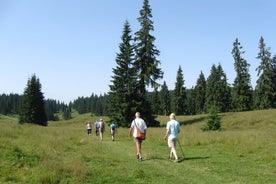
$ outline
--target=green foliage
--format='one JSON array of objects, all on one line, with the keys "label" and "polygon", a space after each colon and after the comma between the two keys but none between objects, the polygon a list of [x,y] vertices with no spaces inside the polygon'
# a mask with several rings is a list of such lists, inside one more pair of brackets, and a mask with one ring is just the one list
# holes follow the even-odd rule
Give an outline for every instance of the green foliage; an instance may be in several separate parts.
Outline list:
[{"label": "green foliage", "polygon": [[181,66],[179,66],[179,68],[177,72],[176,81],[174,91],[173,93],[174,105],[173,111],[178,115],[183,115],[185,112],[185,104],[187,99],[186,98],[186,88],[184,86],[184,81],[183,72]]},{"label": "green foliage", "polygon": [[169,114],[171,111],[171,99],[170,90],[169,92],[168,87],[165,81],[164,82],[162,86],[161,85],[160,96],[160,104],[161,114],[165,115],[165,116],[169,115]]},{"label": "green foliage", "polygon": [[242,47],[237,38],[233,44],[233,48],[232,53],[234,60],[234,66],[236,73],[236,77],[234,81],[232,92],[232,96],[233,108],[236,111],[247,111],[252,109],[253,99],[253,95],[250,78],[249,70],[249,66],[250,66],[245,59],[243,59],[241,55],[245,52],[241,51]]},{"label": "green foliage", "polygon": [[226,112],[230,110],[231,108],[231,97],[230,88],[227,82],[226,74],[224,72],[220,64],[216,67],[214,64],[211,69],[211,72],[207,80],[206,89],[206,103],[207,109],[208,109],[213,106],[217,107],[219,112]]},{"label": "green foliage", "polygon": [[218,114],[218,108],[214,106],[210,108],[209,111],[208,119],[206,125],[201,129],[204,131],[209,131],[220,130],[221,128],[221,119],[219,115]]},{"label": "green foliage", "polygon": [[205,106],[206,100],[206,82],[205,77],[202,71],[201,71],[195,87],[194,90],[194,95],[195,113],[197,114],[201,114],[206,112]]},{"label": "green foliage", "polygon": [[4,94],[0,95],[0,114],[5,114],[3,115],[12,114],[17,114],[19,113],[20,105],[22,102],[22,96],[17,94]]},{"label": "green foliage", "polygon": [[276,87],[275,78],[276,74],[275,65],[275,58],[274,60],[269,57],[271,57],[270,48],[266,48],[263,37],[261,37],[259,43],[259,48],[260,50],[258,54],[257,59],[260,59],[260,65],[255,69],[258,73],[257,85],[256,86],[254,96],[254,100],[255,108],[260,109],[266,109],[274,107],[274,105],[276,97]]},{"label": "green foliage", "polygon": [[120,126],[127,127],[132,120],[135,113],[136,107],[139,102],[137,91],[138,91],[137,87],[137,77],[136,70],[133,66],[134,49],[132,43],[133,40],[131,36],[131,31],[129,23],[126,21],[124,25],[123,34],[121,38],[122,40],[119,47],[120,52],[117,53],[116,62],[116,68],[113,68],[113,74],[110,87],[109,96],[109,114],[112,120],[116,122]]},{"label": "green foliage", "polygon": [[34,75],[28,80],[28,82],[24,92],[22,105],[20,115],[19,122],[22,123],[31,123],[40,125],[47,126],[47,118],[45,109],[44,104],[44,97],[42,92],[41,91],[41,85],[38,78]]},{"label": "green foliage", "polygon": [[97,95],[93,94],[89,97],[79,97],[71,103],[70,108],[72,108],[78,111],[78,113],[83,114],[89,112],[90,112],[93,114],[100,115],[98,116],[105,115],[108,113],[107,100],[108,102],[108,96],[107,94],[101,95]]}]

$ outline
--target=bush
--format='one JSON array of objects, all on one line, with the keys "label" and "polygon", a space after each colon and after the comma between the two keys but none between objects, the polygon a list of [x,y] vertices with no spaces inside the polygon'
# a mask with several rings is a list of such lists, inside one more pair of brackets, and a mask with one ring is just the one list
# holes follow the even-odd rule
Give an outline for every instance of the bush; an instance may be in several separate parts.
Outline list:
[{"label": "bush", "polygon": [[209,112],[208,119],[206,124],[202,129],[203,131],[207,131],[220,130],[221,128],[221,119],[219,115],[218,114],[218,109],[216,107],[212,107],[210,108],[208,114]]}]

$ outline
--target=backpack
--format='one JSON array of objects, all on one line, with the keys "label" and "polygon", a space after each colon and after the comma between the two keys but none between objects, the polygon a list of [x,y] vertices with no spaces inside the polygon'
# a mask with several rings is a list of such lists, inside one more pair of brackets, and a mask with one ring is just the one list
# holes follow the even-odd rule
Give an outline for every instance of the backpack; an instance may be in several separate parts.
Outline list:
[{"label": "backpack", "polygon": [[113,130],[115,130],[115,125],[113,123],[111,126],[112,131]]}]

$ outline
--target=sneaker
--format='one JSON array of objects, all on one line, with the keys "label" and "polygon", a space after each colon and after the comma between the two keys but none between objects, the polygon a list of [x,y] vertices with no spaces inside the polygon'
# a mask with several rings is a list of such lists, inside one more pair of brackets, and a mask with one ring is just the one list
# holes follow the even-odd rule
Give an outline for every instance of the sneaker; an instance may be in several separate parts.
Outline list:
[{"label": "sneaker", "polygon": [[139,154],[136,155],[137,161],[139,158]]},{"label": "sneaker", "polygon": [[179,163],[179,160],[177,159],[173,162],[178,163]]},{"label": "sneaker", "polygon": [[139,157],[138,161],[141,162],[142,162],[143,158],[142,160],[142,157]]}]

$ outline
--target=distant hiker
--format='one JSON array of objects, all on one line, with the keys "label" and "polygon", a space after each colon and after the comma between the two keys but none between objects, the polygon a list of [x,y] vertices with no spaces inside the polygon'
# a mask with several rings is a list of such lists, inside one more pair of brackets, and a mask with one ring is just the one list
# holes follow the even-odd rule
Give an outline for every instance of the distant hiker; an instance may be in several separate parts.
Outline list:
[{"label": "distant hiker", "polygon": [[96,136],[98,136],[99,132],[98,131],[98,126],[99,124],[97,119],[95,122],[95,124],[94,122]]},{"label": "distant hiker", "polygon": [[[136,144],[136,148],[137,152],[136,156],[138,160],[138,161],[142,161],[141,150],[141,146],[142,142],[145,138],[146,136],[146,132],[147,126],[144,120],[140,117],[140,113],[138,112],[135,113],[135,118],[132,122],[129,131],[129,135],[133,137]],[[141,132],[144,136],[144,138],[139,138],[139,136],[138,136]]]},{"label": "distant hiker", "polygon": [[92,134],[92,128],[91,121],[88,121],[87,126],[86,124],[87,130],[87,134],[90,135]]},{"label": "distant hiker", "polygon": [[116,126],[114,122],[112,122],[110,126],[110,134],[111,132],[112,141],[116,140],[115,139],[115,132]]},{"label": "distant hiker", "polygon": [[98,129],[100,136],[101,141],[103,141],[103,134],[105,130],[105,124],[103,120],[104,119],[100,119],[99,123],[98,124],[98,128],[100,129]]},{"label": "distant hiker", "polygon": [[167,122],[166,129],[166,133],[164,139],[164,140],[168,139],[168,147],[171,148],[170,152],[169,159],[172,159],[172,156],[174,156],[175,160],[174,162],[179,162],[178,157],[176,151],[176,142],[178,138],[178,135],[180,131],[180,125],[178,121],[176,121],[174,112],[171,114],[170,115],[170,121]]}]

